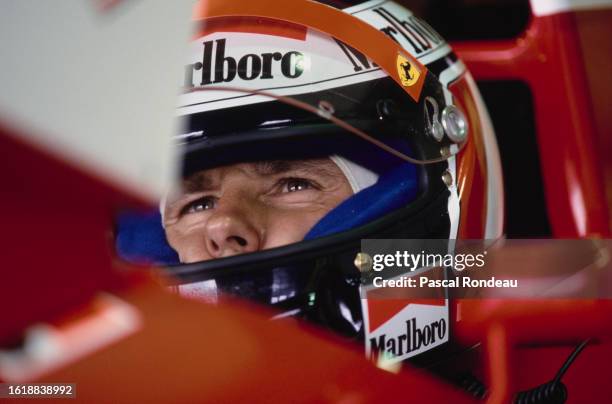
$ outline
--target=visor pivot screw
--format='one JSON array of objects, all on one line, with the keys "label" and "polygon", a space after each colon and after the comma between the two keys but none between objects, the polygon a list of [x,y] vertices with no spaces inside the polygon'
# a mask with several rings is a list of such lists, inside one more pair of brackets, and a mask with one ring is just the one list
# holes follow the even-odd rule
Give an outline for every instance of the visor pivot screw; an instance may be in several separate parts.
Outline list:
[{"label": "visor pivot screw", "polygon": [[319,115],[322,117],[326,119],[330,119],[333,114],[335,113],[335,109],[333,105],[329,102],[325,100],[321,100],[318,105],[319,111]]},{"label": "visor pivot screw", "polygon": [[446,169],[442,175],[442,180],[447,187],[451,187],[453,183],[453,178],[451,173],[447,170]]},{"label": "visor pivot screw", "polygon": [[372,268],[372,259],[369,255],[365,253],[359,252],[355,257],[354,264],[357,269],[361,272],[369,272]]},{"label": "visor pivot screw", "polygon": [[461,110],[453,105],[448,105],[443,110],[441,116],[441,121],[444,131],[450,140],[456,143],[460,143],[466,140],[468,133],[468,125],[465,116]]},{"label": "visor pivot screw", "polygon": [[442,157],[447,158],[451,156],[451,152],[449,147],[447,146],[445,146],[440,149],[440,153]]}]

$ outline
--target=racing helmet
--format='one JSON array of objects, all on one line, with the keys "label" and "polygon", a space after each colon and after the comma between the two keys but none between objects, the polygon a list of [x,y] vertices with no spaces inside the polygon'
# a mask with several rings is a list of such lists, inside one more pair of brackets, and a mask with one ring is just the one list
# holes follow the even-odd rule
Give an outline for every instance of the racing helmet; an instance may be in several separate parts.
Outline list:
[{"label": "racing helmet", "polygon": [[125,214],[119,219],[116,244],[119,254],[128,261],[160,264],[179,293],[209,301],[228,294],[275,307],[275,318],[296,317],[305,319],[353,339],[364,341],[368,353],[382,348],[394,333],[425,329],[429,324],[438,323],[436,335],[393,355],[400,361],[444,346],[449,340],[451,322],[448,296],[426,301],[369,298],[362,276],[362,239],[417,239],[498,238],[502,232],[502,186],[500,165],[493,130],[472,77],[443,38],[406,8],[394,2],[369,1],[348,7],[342,2],[295,1],[290,8],[278,7],[277,2],[248,2],[208,0],[198,3],[194,17],[197,28],[181,84],[178,114],[184,121],[183,132],[174,137],[182,155],[181,180],[204,170],[247,162],[331,158],[348,178],[354,193],[322,217],[298,243],[188,264],[182,263],[167,241],[162,222],[165,200],[159,212]]}]

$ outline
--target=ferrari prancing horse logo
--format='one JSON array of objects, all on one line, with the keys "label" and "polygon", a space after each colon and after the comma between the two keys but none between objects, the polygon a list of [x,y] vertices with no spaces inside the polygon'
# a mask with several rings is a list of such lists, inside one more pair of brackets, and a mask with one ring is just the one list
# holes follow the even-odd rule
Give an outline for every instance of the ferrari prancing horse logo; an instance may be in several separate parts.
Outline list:
[{"label": "ferrari prancing horse logo", "polygon": [[420,72],[417,67],[413,64],[406,58],[400,54],[398,54],[397,59],[397,68],[398,72],[402,85],[408,87],[413,85],[418,82],[420,76]]}]

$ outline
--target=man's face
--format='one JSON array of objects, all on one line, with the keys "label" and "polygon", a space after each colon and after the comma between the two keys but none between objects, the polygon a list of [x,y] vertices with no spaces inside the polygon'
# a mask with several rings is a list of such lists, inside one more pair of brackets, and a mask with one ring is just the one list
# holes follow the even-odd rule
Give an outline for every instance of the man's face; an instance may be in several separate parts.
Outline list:
[{"label": "man's face", "polygon": [[320,218],[354,193],[343,173],[331,159],[327,158],[293,161],[271,161],[238,164],[200,171],[185,180],[182,192],[168,199],[164,212],[164,224],[169,244],[178,252],[181,262],[188,263],[229,256],[281,246],[300,241]]}]

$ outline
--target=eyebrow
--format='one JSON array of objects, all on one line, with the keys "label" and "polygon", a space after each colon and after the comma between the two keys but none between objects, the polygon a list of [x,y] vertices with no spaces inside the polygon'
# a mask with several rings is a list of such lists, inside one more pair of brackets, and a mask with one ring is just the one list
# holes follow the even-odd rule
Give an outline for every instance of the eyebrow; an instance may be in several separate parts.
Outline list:
[{"label": "eyebrow", "polygon": [[264,176],[281,174],[290,171],[307,171],[310,173],[332,176],[337,172],[332,168],[336,168],[336,165],[331,160],[326,158],[326,159],[289,160],[264,161],[252,163],[255,172],[259,175]]},{"label": "eyebrow", "polygon": [[[336,177],[342,173],[331,160],[326,158],[324,159],[292,160],[277,160],[263,161],[248,163],[256,175],[261,177],[277,175],[292,171],[305,172],[321,176],[332,177]],[[183,185],[185,193],[196,193],[206,191],[211,189],[215,186],[214,181],[206,169],[194,174],[183,181]]]},{"label": "eyebrow", "polygon": [[192,175],[183,181],[183,186],[184,192],[188,194],[201,192],[212,189],[214,184],[213,180],[209,174],[205,171],[201,171]]}]

